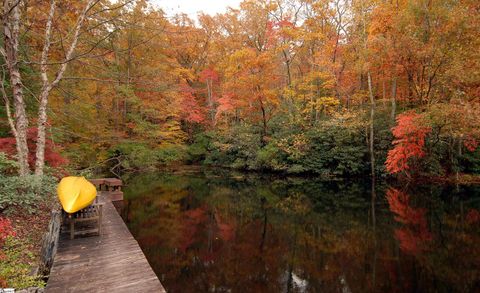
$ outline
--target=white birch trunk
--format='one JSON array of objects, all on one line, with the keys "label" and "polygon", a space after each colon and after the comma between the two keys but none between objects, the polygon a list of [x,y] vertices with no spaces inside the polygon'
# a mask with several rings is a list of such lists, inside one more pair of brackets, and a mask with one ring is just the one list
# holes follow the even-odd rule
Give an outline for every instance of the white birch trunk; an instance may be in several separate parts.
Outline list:
[{"label": "white birch trunk", "polygon": [[88,12],[95,0],[89,0],[80,15],[74,30],[74,34],[69,48],[66,54],[65,58],[56,74],[53,81],[49,82],[47,73],[48,69],[48,54],[50,46],[51,29],[56,5],[55,0],[51,0],[50,11],[46,27],[45,40],[44,47],[42,52],[41,69],[41,75],[43,83],[41,93],[39,97],[40,101],[38,112],[38,121],[37,126],[38,130],[36,151],[35,174],[37,176],[42,176],[43,174],[45,163],[45,141],[46,131],[47,113],[48,99],[50,92],[61,80],[65,72],[74,52],[79,38],[80,32]]},{"label": "white birch trunk", "polygon": [[[19,176],[26,176],[30,173],[28,162],[28,152],[27,135],[28,121],[23,93],[23,88],[18,60],[20,20],[20,14],[19,1],[5,0],[3,10],[4,47],[1,51],[7,65],[9,73],[15,111],[15,120],[13,124],[13,119],[9,118],[9,123],[16,141],[17,158],[19,167]],[[9,107],[9,103],[5,105]]]}]

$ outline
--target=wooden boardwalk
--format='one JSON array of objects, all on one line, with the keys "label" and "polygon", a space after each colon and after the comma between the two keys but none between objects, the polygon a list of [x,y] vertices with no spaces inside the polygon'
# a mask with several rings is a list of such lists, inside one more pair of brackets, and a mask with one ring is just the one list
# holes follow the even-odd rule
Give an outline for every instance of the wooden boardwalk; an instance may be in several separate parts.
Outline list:
[{"label": "wooden boardwalk", "polygon": [[129,231],[127,227],[111,202],[106,199],[103,211],[104,215],[102,229],[102,235],[69,240],[67,235],[61,235],[58,249],[46,288],[46,293],[63,292],[166,292],[150,266],[138,244]]}]

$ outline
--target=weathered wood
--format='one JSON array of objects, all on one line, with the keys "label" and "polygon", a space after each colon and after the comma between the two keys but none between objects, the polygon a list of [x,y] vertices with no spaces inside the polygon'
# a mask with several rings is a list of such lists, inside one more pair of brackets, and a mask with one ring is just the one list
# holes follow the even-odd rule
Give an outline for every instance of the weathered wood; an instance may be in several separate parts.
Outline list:
[{"label": "weathered wood", "polygon": [[102,185],[106,184],[105,183],[105,179],[103,178],[99,178],[101,179],[88,179],[92,184],[96,186],[96,188],[101,190]]},{"label": "weathered wood", "polygon": [[48,274],[52,266],[57,249],[61,224],[61,210],[53,210],[51,213],[51,218],[49,223],[48,230],[45,234],[42,239],[41,256],[39,268],[39,273],[43,275]]},{"label": "weathered wood", "polygon": [[[73,214],[69,214],[66,218],[70,225],[70,239],[74,239],[75,235],[81,235],[89,233],[96,233],[101,236],[101,223],[102,217],[103,203],[99,203],[96,197],[95,203]],[[90,228],[86,230],[85,229],[81,230],[79,229],[75,232],[75,223],[87,222],[85,221],[96,222],[96,228],[92,229]]]},{"label": "weathered wood", "polygon": [[99,178],[97,179],[89,179],[90,182],[96,186],[97,190],[102,191],[121,191],[121,187],[123,186],[122,180],[115,178]]},{"label": "weathered wood", "polygon": [[111,201],[113,202],[118,201],[122,201],[123,199],[123,192],[121,191],[115,190],[117,191],[104,192],[106,191],[98,191],[97,195],[99,198],[103,198],[102,197],[107,201]]},{"label": "weathered wood", "polygon": [[121,180],[116,178],[105,178],[104,181],[104,183],[107,189],[107,191],[117,191],[115,190],[121,191],[121,189],[122,185],[123,185]]},{"label": "weathered wood", "polygon": [[62,235],[60,241],[59,246],[47,285],[46,292],[166,292],[148,263],[141,249],[110,201],[106,201],[103,208],[102,235],[97,237],[79,238],[72,240],[68,240],[68,236]]}]

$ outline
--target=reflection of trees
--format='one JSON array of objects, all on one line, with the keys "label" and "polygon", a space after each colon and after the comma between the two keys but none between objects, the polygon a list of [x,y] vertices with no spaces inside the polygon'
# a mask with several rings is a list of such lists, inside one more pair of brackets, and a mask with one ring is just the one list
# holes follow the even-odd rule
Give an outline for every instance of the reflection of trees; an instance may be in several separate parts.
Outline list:
[{"label": "reflection of trees", "polygon": [[386,195],[390,209],[395,215],[395,220],[403,224],[403,227],[395,230],[395,235],[400,243],[400,248],[406,253],[416,255],[418,254],[428,247],[429,242],[432,240],[432,235],[427,226],[426,210],[422,208],[415,208],[410,206],[409,195],[393,188],[388,190]]},{"label": "reflection of trees", "polygon": [[[305,285],[308,292],[336,292],[349,288],[355,292],[400,292],[440,288],[455,289],[456,284],[462,284],[463,288],[473,288],[474,278],[478,272],[478,256],[478,247],[478,211],[466,203],[464,216],[460,217],[446,212],[449,206],[435,196],[410,197],[404,193],[389,190],[386,203],[382,201],[383,190],[378,191],[378,197],[369,193],[369,188],[358,184],[336,183],[302,179],[276,179],[237,175],[233,178],[213,173],[200,175],[151,175],[148,180],[136,180],[150,184],[130,198],[128,216],[131,220],[129,227],[140,243],[150,262],[170,292],[195,292],[211,290],[241,292],[297,292]],[[409,231],[407,236],[397,237],[400,247],[392,235],[399,236],[393,231],[392,213],[395,217],[397,230]],[[416,245],[405,245],[402,241]],[[425,200],[413,202],[420,198]]]},{"label": "reflection of trees", "polygon": [[[449,292],[471,292],[480,285],[480,249],[477,243],[480,243],[479,226],[480,219],[471,221],[464,221],[463,200],[447,203],[434,197],[427,198],[433,208],[428,211],[432,215],[427,219],[427,208],[413,207],[409,195],[391,187],[387,192],[387,198],[390,210],[394,213],[396,221],[403,226],[395,230],[395,236],[400,243],[400,247],[403,253],[414,257],[416,274],[423,284],[416,284],[412,282],[412,286],[418,287],[422,290],[431,290]],[[478,209],[469,209],[470,217],[475,219],[474,213],[478,213]],[[447,207],[456,209],[455,213],[446,213]]]}]

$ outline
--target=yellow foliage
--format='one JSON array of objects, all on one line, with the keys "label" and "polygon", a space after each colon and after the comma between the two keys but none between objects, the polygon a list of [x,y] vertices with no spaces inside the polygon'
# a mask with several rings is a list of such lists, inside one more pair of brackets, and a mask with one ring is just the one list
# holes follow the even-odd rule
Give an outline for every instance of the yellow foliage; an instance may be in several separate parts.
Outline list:
[{"label": "yellow foliage", "polygon": [[340,103],[340,102],[337,98],[333,97],[322,97],[317,99],[309,101],[306,106],[305,113],[309,113],[313,111],[314,110],[327,115],[331,115],[337,111],[339,107]]}]

